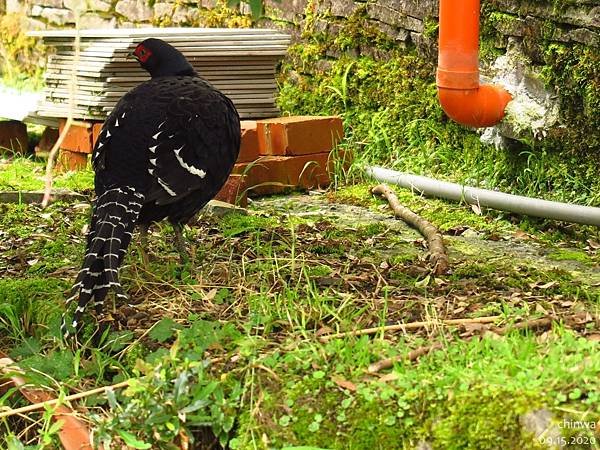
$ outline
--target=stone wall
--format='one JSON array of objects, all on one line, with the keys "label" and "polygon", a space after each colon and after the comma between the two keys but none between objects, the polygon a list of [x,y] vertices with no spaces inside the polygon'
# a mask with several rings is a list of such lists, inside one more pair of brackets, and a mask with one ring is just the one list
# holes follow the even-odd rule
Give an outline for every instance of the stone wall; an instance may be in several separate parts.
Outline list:
[{"label": "stone wall", "polygon": [[[267,14],[270,20],[262,20],[261,25],[277,24],[286,28],[296,34],[305,28],[308,17],[318,31],[334,35],[358,12],[363,13],[369,24],[396,41],[400,45],[414,45],[424,50],[431,43],[427,33],[433,31],[437,18],[438,0],[284,0],[277,2],[267,0]],[[23,11],[30,17],[32,27],[47,28],[73,26],[75,22],[75,11],[81,10],[80,23],[82,28],[107,28],[163,24],[176,25],[190,25],[198,21],[200,10],[214,8],[216,0],[93,0],[28,0],[24,1],[0,0],[0,5],[8,12]],[[491,13],[492,25],[503,38],[496,43],[498,47],[506,47],[506,39],[511,36],[523,39],[544,32],[546,36],[560,42],[576,42],[596,47],[600,47],[600,0],[581,0],[559,7],[556,2],[539,0],[515,2],[511,0],[483,0],[484,9]]]},{"label": "stone wall", "polygon": [[153,26],[159,25],[184,26],[198,23],[200,19],[200,10],[209,9],[215,6],[215,2],[211,0],[198,1],[166,0],[149,1],[145,0],[31,0],[22,1],[2,0],[8,2],[6,8],[7,12],[24,12],[30,19],[30,27],[38,29],[48,29],[74,26],[76,17],[79,12],[79,21],[81,28],[115,28]]},{"label": "stone wall", "polygon": [[[573,125],[584,135],[600,127],[599,119],[589,118],[591,107],[592,116],[598,117],[596,105],[600,106],[600,0],[482,0],[481,61],[483,74],[502,82],[501,77],[509,78],[515,90],[522,89],[525,104],[516,106],[522,111],[535,112],[527,124],[517,124],[518,133],[505,128],[502,134],[515,137],[528,127],[535,134],[545,134],[545,129],[553,126],[571,129]],[[298,73],[310,76],[310,70],[326,70],[332,61],[343,56],[369,56],[376,60],[384,60],[393,56],[399,48],[413,49],[432,65],[436,62],[438,0],[280,0],[265,0],[266,17],[258,21],[258,26],[279,27],[289,31],[296,40],[313,52],[312,63],[298,68]],[[31,28],[53,28],[74,26],[77,13],[82,28],[149,26],[248,26],[251,19],[243,14],[227,12],[224,0],[18,0],[0,0],[7,12],[21,10],[28,15]],[[552,61],[546,50],[552,42],[585,49],[586,64],[579,75],[573,72],[580,61],[573,59],[551,68],[548,72],[570,70],[562,79],[560,74],[548,77],[542,82],[537,78]],[[569,79],[578,76],[590,78],[566,89],[560,83],[572,83]],[[556,100],[557,94],[566,92],[572,96]],[[512,61],[499,60],[508,51]],[[562,100],[561,118],[556,112]],[[570,113],[569,101],[575,105]]]}]

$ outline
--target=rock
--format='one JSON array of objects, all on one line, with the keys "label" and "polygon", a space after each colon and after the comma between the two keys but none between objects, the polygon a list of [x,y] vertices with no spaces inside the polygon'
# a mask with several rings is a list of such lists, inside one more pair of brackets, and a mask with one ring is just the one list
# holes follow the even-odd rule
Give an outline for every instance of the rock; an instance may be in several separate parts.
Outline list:
[{"label": "rock", "polygon": [[223,217],[229,214],[235,213],[244,215],[248,215],[248,211],[244,208],[238,207],[228,203],[216,200],[211,200],[204,208],[202,211],[202,214],[207,214],[212,215],[218,217]]},{"label": "rock", "polygon": [[26,125],[19,121],[11,120],[9,121],[0,121],[0,152],[8,152],[26,154],[28,147],[28,138]]},{"label": "rock", "polygon": [[139,22],[150,21],[153,17],[153,11],[144,0],[120,0],[116,5],[115,9],[117,13],[123,16],[131,22]]},{"label": "rock", "polygon": [[[559,426],[553,422],[553,415],[548,409],[542,409],[538,410],[532,411],[520,417],[520,423],[528,432],[533,433],[536,439],[538,439],[543,436],[545,442],[561,443],[561,437],[562,437]],[[553,445],[548,447],[555,448]]]}]

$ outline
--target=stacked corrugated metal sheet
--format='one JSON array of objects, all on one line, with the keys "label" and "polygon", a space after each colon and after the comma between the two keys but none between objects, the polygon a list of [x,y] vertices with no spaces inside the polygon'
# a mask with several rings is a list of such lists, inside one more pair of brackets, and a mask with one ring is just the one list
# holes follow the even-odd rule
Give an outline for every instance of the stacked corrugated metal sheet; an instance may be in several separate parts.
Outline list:
[{"label": "stacked corrugated metal sheet", "polygon": [[[257,118],[272,117],[278,114],[274,99],[276,90],[275,73],[276,64],[285,55],[291,37],[276,30],[264,29],[165,28],[142,28],[144,29],[80,30],[80,54],[77,66],[77,80],[73,107],[74,118],[103,120],[108,114],[122,95],[141,82],[149,78],[136,61],[126,58],[139,42],[149,37],[161,38],[176,47],[187,57],[198,73],[231,98],[243,118]],[[68,117],[70,84],[75,56],[75,30],[33,31],[31,35],[43,38],[45,44],[54,51],[47,64],[45,96],[38,112],[39,116],[54,117]]]}]

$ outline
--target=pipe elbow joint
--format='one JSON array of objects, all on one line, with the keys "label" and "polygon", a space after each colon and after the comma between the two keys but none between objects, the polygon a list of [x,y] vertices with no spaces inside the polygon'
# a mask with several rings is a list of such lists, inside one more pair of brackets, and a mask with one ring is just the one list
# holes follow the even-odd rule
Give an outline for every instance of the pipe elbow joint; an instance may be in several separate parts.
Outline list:
[{"label": "pipe elbow joint", "polygon": [[512,96],[502,86],[484,84],[474,88],[462,89],[443,87],[438,85],[438,93],[440,104],[445,113],[453,120],[463,125],[479,128],[493,126],[500,122],[504,117],[507,104],[512,100]]}]

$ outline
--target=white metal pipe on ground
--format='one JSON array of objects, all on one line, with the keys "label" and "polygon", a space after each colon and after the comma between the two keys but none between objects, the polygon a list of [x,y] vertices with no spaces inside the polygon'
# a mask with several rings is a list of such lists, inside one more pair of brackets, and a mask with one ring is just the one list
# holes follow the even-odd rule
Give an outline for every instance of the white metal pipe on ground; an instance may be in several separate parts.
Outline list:
[{"label": "white metal pipe on ground", "polygon": [[484,189],[476,188],[417,175],[410,174],[370,165],[366,170],[369,175],[379,181],[393,184],[407,188],[426,196],[432,196],[491,208],[504,211],[550,219],[576,223],[600,226],[600,208],[544,200]]}]

